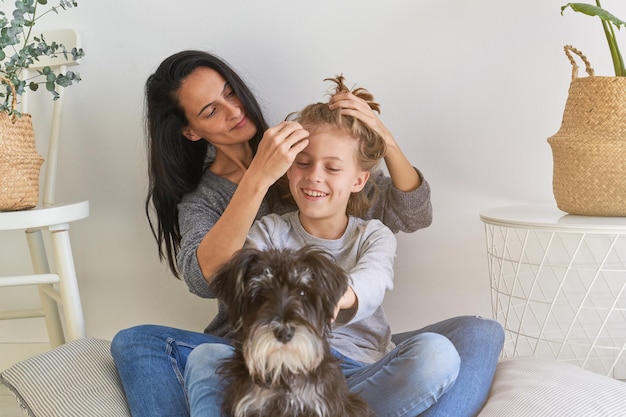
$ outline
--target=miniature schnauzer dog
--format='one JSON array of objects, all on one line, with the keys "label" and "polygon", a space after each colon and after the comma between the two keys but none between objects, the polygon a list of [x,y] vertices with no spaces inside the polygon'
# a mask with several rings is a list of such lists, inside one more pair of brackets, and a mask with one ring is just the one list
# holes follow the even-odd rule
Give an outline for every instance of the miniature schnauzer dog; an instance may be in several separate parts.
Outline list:
[{"label": "miniature schnauzer dog", "polygon": [[243,249],[214,276],[211,283],[216,295],[225,304],[230,321],[236,331],[234,356],[224,361],[218,372],[225,376],[226,386],[223,396],[223,412],[233,417],[360,417],[374,416],[361,396],[350,392],[336,357],[332,355],[328,339],[337,303],[347,289],[348,276],[324,251],[307,247],[297,250],[270,250]]}]

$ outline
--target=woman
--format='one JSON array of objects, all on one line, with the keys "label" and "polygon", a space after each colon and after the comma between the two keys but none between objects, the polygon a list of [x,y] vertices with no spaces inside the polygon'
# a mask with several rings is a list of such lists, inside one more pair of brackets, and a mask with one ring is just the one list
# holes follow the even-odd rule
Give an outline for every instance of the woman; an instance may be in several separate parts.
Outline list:
[{"label": "woman", "polygon": [[[295,122],[284,122],[269,128],[253,95],[237,74],[219,58],[200,51],[183,51],[167,58],[147,81],[146,96],[150,186],[146,206],[147,213],[153,205],[157,220],[151,223],[161,258],[165,257],[174,273],[183,278],[193,293],[203,297],[211,297],[208,281],[215,271],[243,246],[249,229],[254,221],[269,213],[283,214],[296,208],[281,199],[275,182],[284,175],[298,153],[308,145],[308,132]],[[229,337],[222,310],[204,334],[159,326],[140,326],[122,331],[113,339],[112,352],[133,416],[188,416],[189,412],[183,377],[188,355],[198,344],[216,342]],[[503,339],[503,329],[496,322],[475,317],[459,317],[429,326],[418,331],[394,335],[393,342],[398,344],[418,333],[432,332],[444,335],[453,343],[461,359],[459,374],[454,386],[432,407],[421,415],[466,416],[476,415],[487,397]],[[430,190],[428,184],[407,160],[393,137],[366,103],[348,91],[332,96],[329,106],[361,120],[385,138],[387,151],[384,159],[391,177],[380,174],[374,177],[380,196],[365,217],[379,219],[393,231],[411,232],[431,224]]]}]

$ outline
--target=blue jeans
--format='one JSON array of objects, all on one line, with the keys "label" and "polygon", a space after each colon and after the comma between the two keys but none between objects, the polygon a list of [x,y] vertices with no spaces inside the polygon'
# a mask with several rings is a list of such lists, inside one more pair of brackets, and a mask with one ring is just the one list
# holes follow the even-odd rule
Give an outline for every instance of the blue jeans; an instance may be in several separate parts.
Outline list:
[{"label": "blue jeans", "polygon": [[[211,335],[159,326],[144,325],[121,331],[113,339],[112,352],[124,389],[132,415],[136,417],[174,417],[190,415],[184,377],[188,357],[196,346],[206,343],[222,343],[228,345],[228,341]],[[421,330],[394,335],[393,340],[398,345],[416,335],[427,332],[442,334],[452,342],[461,359],[458,376],[453,386],[432,406],[420,416],[476,416],[487,398],[500,351],[504,340],[503,328],[496,321],[471,316],[455,317],[429,326]]]},{"label": "blue jeans", "polygon": [[[460,358],[451,342],[443,336],[435,333],[420,333],[405,340],[386,356],[374,364],[365,365],[334,352],[341,360],[341,366],[351,391],[359,393],[379,417],[414,417],[435,403],[454,383],[459,372]],[[197,347],[189,356],[185,370],[185,381],[187,385],[192,417],[215,416],[220,415],[221,400],[220,396],[222,384],[216,370],[220,361],[233,353],[232,347],[222,344],[204,344]]]}]

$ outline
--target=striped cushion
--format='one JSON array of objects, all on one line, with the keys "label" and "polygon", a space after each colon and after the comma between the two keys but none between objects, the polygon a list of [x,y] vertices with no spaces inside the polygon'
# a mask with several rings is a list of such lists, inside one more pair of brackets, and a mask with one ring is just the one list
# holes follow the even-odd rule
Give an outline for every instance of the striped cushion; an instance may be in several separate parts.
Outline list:
[{"label": "striped cushion", "polygon": [[69,343],[51,351],[32,357],[13,366],[0,374],[0,381],[12,391],[26,414],[31,417],[131,417],[110,352],[110,341],[91,338],[86,338]]},{"label": "striped cushion", "polygon": [[626,383],[621,381],[587,371],[570,364],[532,357],[518,357],[501,361],[498,365],[489,400],[478,417],[626,417]]}]

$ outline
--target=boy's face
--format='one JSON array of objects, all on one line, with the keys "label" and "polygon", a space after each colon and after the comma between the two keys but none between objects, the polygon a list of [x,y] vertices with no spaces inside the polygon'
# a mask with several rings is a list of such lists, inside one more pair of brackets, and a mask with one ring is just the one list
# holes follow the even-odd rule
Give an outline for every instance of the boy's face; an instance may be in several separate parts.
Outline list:
[{"label": "boy's face", "polygon": [[361,191],[369,177],[369,172],[362,170],[357,160],[358,141],[354,138],[345,134],[330,126],[321,126],[309,129],[309,144],[302,152],[298,154],[292,166],[287,172],[290,190],[299,208],[301,220],[307,219],[312,220],[335,219],[345,221],[347,204],[351,193]]}]

